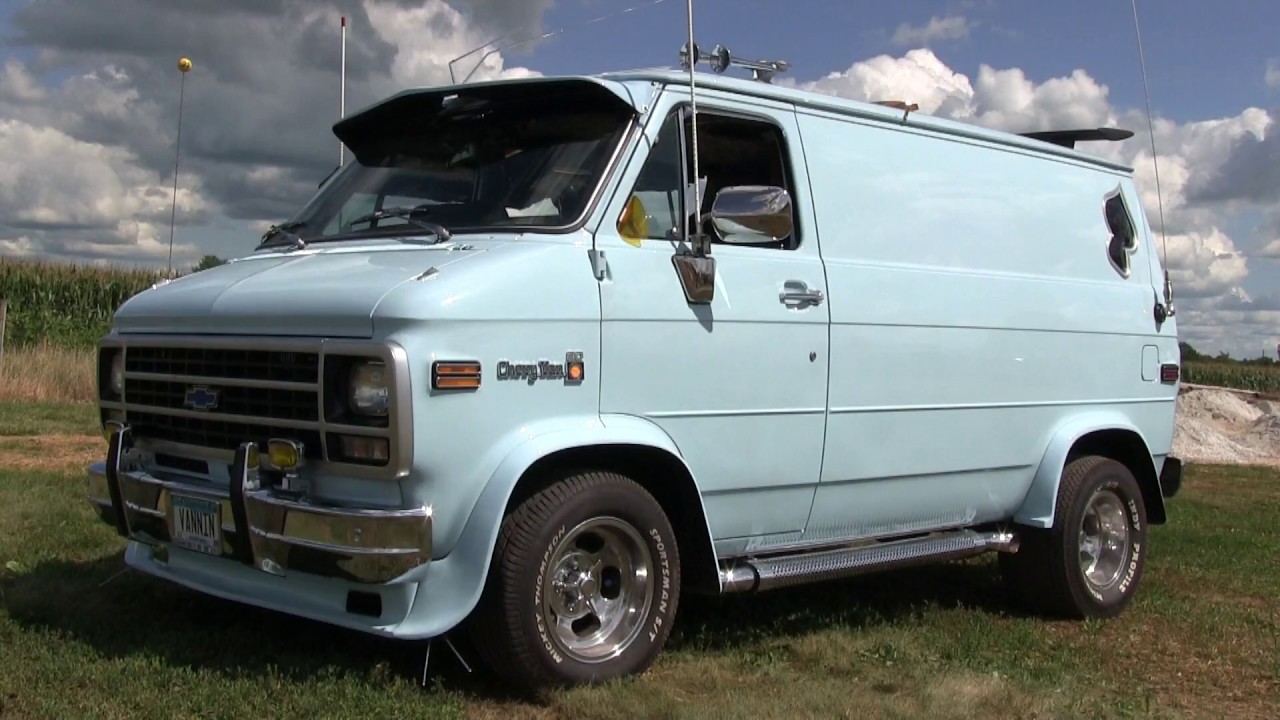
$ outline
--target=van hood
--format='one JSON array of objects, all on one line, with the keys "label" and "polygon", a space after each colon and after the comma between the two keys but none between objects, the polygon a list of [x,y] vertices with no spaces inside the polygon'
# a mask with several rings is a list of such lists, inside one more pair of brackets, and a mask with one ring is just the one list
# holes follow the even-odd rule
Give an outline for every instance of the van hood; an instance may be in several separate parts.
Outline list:
[{"label": "van hood", "polygon": [[489,237],[485,242],[454,241],[429,246],[414,241],[317,246],[293,252],[263,252],[157,285],[128,299],[115,313],[115,331],[122,333],[218,334],[370,338],[374,331],[373,314],[380,300],[393,289],[433,268],[438,269],[476,256],[504,243],[502,239]]}]

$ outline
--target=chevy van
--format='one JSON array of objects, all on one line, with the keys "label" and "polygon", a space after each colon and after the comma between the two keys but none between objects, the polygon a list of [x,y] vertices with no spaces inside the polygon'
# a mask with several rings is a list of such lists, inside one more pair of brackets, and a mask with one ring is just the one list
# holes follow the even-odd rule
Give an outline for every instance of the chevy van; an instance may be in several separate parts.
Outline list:
[{"label": "chevy van", "polygon": [[657,657],[689,593],[750,593],[992,552],[1015,595],[1044,613],[1079,618],[1114,617],[1133,600],[1149,553],[1148,526],[1163,522],[1182,469],[1171,448],[1180,367],[1175,315],[1130,169],[1076,150],[1075,142],[1128,136],[1110,128],[1013,135],[913,112],[909,104],[856,102],[745,78],[705,73],[653,70],[580,77],[537,77],[405,90],[335,123],[334,132],[353,157],[248,256],[153,287],[122,304],[99,348],[99,395],[107,458],[88,469],[88,499],[125,539],[129,567],[214,596],[389,637],[426,640],[465,630],[490,669],[525,689],[595,681],[642,672]]}]

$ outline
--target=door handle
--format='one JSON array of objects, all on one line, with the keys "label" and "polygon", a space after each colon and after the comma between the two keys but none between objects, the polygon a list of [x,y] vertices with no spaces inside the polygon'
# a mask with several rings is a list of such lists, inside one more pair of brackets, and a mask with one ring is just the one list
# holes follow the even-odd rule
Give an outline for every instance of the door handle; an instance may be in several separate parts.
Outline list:
[{"label": "door handle", "polygon": [[779,295],[779,301],[788,306],[801,305],[818,305],[822,303],[825,297],[822,291],[818,289],[810,289],[805,282],[792,280],[785,283],[784,288]]}]

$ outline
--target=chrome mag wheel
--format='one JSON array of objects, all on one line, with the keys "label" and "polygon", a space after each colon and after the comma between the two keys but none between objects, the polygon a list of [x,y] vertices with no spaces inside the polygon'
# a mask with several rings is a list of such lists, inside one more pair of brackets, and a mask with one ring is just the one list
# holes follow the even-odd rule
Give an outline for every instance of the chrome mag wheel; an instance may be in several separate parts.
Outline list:
[{"label": "chrome mag wheel", "polygon": [[640,634],[643,624],[650,614],[654,596],[654,563],[648,544],[631,525],[615,517],[598,517],[584,521],[568,532],[552,552],[542,580],[544,587],[542,611],[553,640],[562,652],[583,663],[598,663],[620,655]]},{"label": "chrome mag wheel", "polygon": [[1096,589],[1101,590],[1109,587],[1119,579],[1128,561],[1130,528],[1122,500],[1113,491],[1103,490],[1093,495],[1085,508],[1079,528],[1079,564],[1084,578]]}]

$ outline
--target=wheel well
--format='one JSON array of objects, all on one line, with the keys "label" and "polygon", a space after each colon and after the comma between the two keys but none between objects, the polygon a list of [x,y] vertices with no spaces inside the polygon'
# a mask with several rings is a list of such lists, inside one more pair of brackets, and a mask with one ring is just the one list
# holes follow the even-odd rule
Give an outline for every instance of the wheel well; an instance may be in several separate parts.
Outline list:
[{"label": "wheel well", "polygon": [[1149,524],[1163,524],[1166,519],[1163,498],[1149,450],[1140,436],[1133,431],[1120,429],[1109,429],[1091,432],[1079,438],[1072,447],[1066,459],[1067,464],[1079,457],[1091,455],[1103,456],[1122,463],[1133,473],[1142,492]]},{"label": "wheel well", "polygon": [[682,462],[664,450],[644,445],[611,444],[564,449],[541,458],[528,468],[518,481],[507,504],[506,513],[510,511],[522,501],[552,483],[566,471],[581,470],[599,470],[615,472],[634,480],[655,497],[667,515],[675,531],[681,560],[682,585],[689,592],[719,593],[718,569],[699,494],[693,479]]}]

